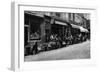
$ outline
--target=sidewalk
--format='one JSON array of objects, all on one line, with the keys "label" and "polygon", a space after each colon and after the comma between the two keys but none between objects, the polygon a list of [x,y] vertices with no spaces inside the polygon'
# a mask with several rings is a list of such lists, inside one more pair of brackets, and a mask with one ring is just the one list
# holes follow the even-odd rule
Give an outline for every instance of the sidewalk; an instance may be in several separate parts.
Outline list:
[{"label": "sidewalk", "polygon": [[43,52],[40,53],[36,55],[32,55],[28,56],[25,57],[25,61],[37,61],[50,60],[59,60],[72,59],[85,59],[90,58],[90,41],[87,41],[79,44],[71,45],[68,47],[66,47],[54,50]]}]

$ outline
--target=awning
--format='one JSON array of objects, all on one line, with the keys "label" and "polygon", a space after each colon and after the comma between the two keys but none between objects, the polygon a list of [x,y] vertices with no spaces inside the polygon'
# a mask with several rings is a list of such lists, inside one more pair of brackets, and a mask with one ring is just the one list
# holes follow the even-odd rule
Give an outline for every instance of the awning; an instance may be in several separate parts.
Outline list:
[{"label": "awning", "polygon": [[72,24],[70,25],[74,28],[80,29],[81,32],[89,32],[89,31],[81,26],[75,25],[76,24]]},{"label": "awning", "polygon": [[63,25],[67,25],[67,24],[59,21],[55,21],[55,24]]},{"label": "awning", "polygon": [[80,31],[83,32],[90,32],[88,30],[82,27],[80,27]]},{"label": "awning", "polygon": [[44,15],[42,14],[38,14],[31,12],[27,11],[24,13],[34,16],[42,17],[43,19]]},{"label": "awning", "polygon": [[[71,26],[70,23],[65,20],[64,20],[60,18],[58,18],[54,16],[49,16],[47,17],[51,17],[53,23],[54,20],[56,24],[62,25],[66,25]],[[45,16],[47,16],[46,14]]]}]

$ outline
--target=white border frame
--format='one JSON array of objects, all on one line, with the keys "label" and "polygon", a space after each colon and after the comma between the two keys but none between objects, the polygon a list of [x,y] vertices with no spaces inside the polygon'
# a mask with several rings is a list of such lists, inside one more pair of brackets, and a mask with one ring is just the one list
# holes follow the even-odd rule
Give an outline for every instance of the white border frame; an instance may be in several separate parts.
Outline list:
[{"label": "white border frame", "polygon": [[[92,7],[89,7],[89,8],[85,6],[79,6],[73,5],[75,6],[71,5],[66,5],[66,7],[52,6],[48,6],[34,5],[31,3],[21,3],[16,2],[12,3],[12,16],[11,21],[12,19],[11,23],[12,21],[12,33],[11,31],[12,35],[11,34],[12,38],[12,48],[11,53],[12,51],[11,65],[11,69],[15,71],[22,70],[38,69],[45,69],[52,68],[52,69],[56,67],[58,68],[65,67],[73,67],[80,66],[95,65],[96,63],[96,49],[92,48],[96,46],[92,43],[95,42],[95,36],[91,35],[92,36],[91,39],[92,39],[91,42],[91,59],[85,59],[73,60],[69,60],[53,61],[46,61],[38,62],[40,61],[35,62],[37,61],[33,62],[35,61],[29,62],[24,62],[24,36],[23,32],[24,34],[24,12],[22,11],[27,10],[42,11],[54,11],[58,12],[56,11],[60,12],[58,11],[65,12],[73,12],[78,13],[76,12],[81,13],[90,13],[91,15],[91,26],[92,24],[91,29],[92,29],[91,31],[92,33],[90,34],[95,34],[95,31],[97,30],[92,30],[96,28],[94,27],[97,21],[96,20],[96,8]],[[21,48],[23,49],[20,49]]]}]

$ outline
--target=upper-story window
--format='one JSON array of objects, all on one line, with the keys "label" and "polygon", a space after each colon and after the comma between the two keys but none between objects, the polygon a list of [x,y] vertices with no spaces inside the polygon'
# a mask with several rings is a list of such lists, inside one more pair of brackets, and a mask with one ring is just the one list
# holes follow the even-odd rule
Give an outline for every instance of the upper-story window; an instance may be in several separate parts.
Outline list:
[{"label": "upper-story window", "polygon": [[56,13],[56,14],[57,17],[61,17],[61,14],[60,13]]}]

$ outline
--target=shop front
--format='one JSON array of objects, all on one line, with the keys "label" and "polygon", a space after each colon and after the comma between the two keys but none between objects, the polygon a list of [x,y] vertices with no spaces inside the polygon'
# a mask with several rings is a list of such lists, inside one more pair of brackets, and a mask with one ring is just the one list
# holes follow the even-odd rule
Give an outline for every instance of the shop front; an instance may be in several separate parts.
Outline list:
[{"label": "shop front", "polygon": [[25,13],[25,20],[24,24],[25,22],[24,29],[24,37],[25,45],[24,43],[25,49],[25,55],[36,54],[40,52],[41,51],[45,51],[49,50],[56,49],[63,47],[66,43],[65,38],[66,40],[66,37],[70,34],[69,30],[70,32],[70,27],[68,23],[67,22],[60,19],[55,18],[50,16],[42,15],[44,16],[39,16],[27,13]]}]

